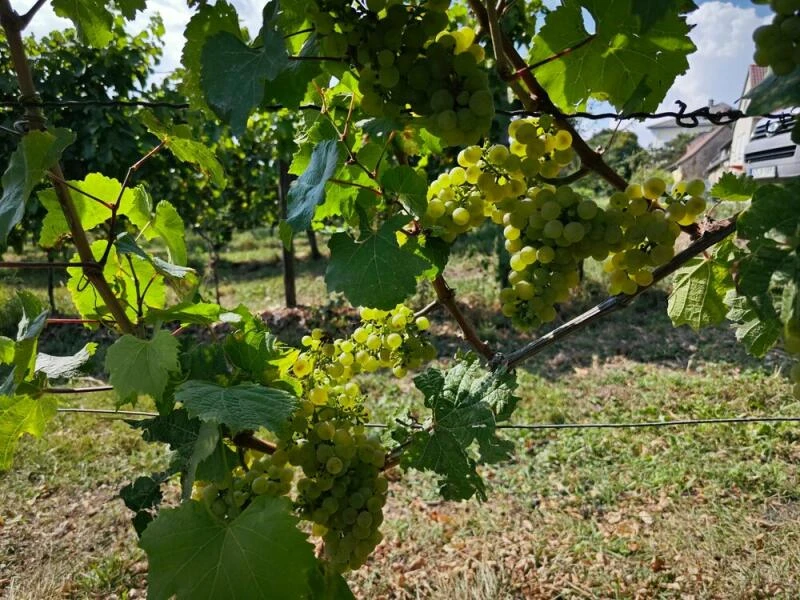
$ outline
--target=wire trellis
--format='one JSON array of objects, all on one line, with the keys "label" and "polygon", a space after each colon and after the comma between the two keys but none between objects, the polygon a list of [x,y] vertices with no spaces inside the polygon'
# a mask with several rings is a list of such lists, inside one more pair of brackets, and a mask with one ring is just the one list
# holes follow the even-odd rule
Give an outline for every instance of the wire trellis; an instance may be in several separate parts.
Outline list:
[{"label": "wire trellis", "polygon": [[[678,111],[644,112],[639,111],[618,113],[612,112],[598,113],[579,111],[569,113],[560,112],[555,116],[568,119],[609,120],[621,121],[634,120],[674,119],[677,126],[684,128],[694,128],[700,126],[704,120],[715,126],[729,125],[743,118],[763,118],[790,122],[796,116],[789,112],[769,113],[750,115],[736,109],[720,111],[713,111],[711,107],[706,106],[687,112],[685,102],[675,101],[680,106]],[[189,103],[181,102],[157,101],[138,99],[113,99],[95,100],[91,99],[69,100],[41,100],[33,102],[19,99],[0,98],[0,108],[23,108],[31,106],[57,108],[101,107],[110,108],[163,108],[175,110],[190,109]],[[541,116],[546,113],[542,111],[512,110],[498,110],[497,113],[509,116]],[[272,112],[283,110],[286,106],[275,104],[259,108],[263,111]],[[322,110],[321,105],[305,104],[297,107],[297,110]]]}]

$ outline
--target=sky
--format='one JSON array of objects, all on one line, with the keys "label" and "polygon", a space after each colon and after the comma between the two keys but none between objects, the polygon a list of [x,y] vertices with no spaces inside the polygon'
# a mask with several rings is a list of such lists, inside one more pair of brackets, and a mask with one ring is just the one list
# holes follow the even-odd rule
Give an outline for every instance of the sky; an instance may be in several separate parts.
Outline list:
[{"label": "sky", "polygon": [[[687,103],[689,111],[704,106],[711,100],[735,106],[742,89],[746,72],[754,50],[750,33],[759,25],[768,21],[769,8],[754,5],[748,0],[700,0],[698,9],[689,15],[689,21],[694,27],[690,35],[697,48],[696,52],[689,56],[689,71],[677,79],[658,110],[673,110],[678,99]],[[148,11],[161,13],[166,31],[164,57],[157,70],[163,75],[178,66],[183,42],[183,31],[191,14],[182,0],[148,0]],[[232,0],[242,21],[250,31],[257,31],[260,25],[263,0]],[[70,22],[55,16],[48,4],[36,16],[31,25],[32,32],[38,37],[52,30],[70,27]],[[646,146],[654,143],[654,138],[642,123],[630,123],[624,126],[637,134],[642,145]],[[133,31],[140,31],[148,21],[148,16],[140,14],[131,26]],[[13,4],[16,10],[22,14],[35,0],[16,0]],[[592,111],[605,112],[611,107],[600,105],[592,106]],[[597,122],[593,128],[613,126],[611,122]],[[643,3],[651,0],[635,0]]]}]

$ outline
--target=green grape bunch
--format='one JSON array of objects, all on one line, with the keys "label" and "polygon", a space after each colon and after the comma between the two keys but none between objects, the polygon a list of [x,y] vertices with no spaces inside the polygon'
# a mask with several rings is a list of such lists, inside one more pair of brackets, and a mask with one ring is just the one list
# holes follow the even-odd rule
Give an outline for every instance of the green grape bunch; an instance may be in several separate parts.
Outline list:
[{"label": "green grape bunch", "polygon": [[[756,64],[762,66],[769,66],[776,76],[786,76],[795,70],[800,63],[800,0],[770,0],[769,5],[775,13],[771,23],[757,28],[753,33],[753,37],[756,47],[753,59]],[[761,4],[767,2],[755,2]]]},{"label": "green grape bunch", "polygon": [[[356,69],[362,110],[370,116],[397,118],[405,114],[416,115],[430,132],[442,139],[446,145],[476,144],[489,130],[495,110],[487,73],[482,67],[485,57],[484,49],[475,42],[475,30],[467,28],[447,32],[449,0],[430,0],[408,4],[395,1],[375,0],[365,4],[332,0],[318,0],[308,5],[307,17],[321,38],[321,50],[330,58],[341,58]],[[340,65],[333,61],[324,63],[333,75],[340,76]]]},{"label": "green grape bunch", "polygon": [[325,557],[337,572],[359,568],[383,538],[379,528],[383,520],[382,510],[387,498],[388,482],[382,474],[388,452],[378,437],[366,434],[367,411],[364,405],[365,397],[354,378],[359,374],[388,368],[399,378],[435,358],[435,348],[425,337],[431,323],[425,316],[416,316],[410,308],[399,305],[390,311],[362,307],[360,325],[346,338],[330,339],[318,328],[302,338],[303,352],[298,353],[291,369],[302,391],[299,407],[292,418],[289,430],[279,437],[272,454],[249,451],[244,465],[236,467],[225,481],[195,483],[193,494],[218,519],[232,519],[257,496],[292,496],[297,514],[312,523],[311,533],[323,539]]},{"label": "green grape bunch", "polygon": [[440,175],[429,187],[427,209],[421,223],[434,234],[451,243],[459,235],[479,226],[488,218],[503,229],[504,243],[510,257],[509,285],[500,291],[501,311],[520,329],[534,328],[557,318],[556,305],[565,302],[580,281],[580,263],[588,257],[603,263],[610,279],[609,292],[631,294],[653,282],[653,270],[673,258],[675,242],[683,226],[691,224],[706,209],[705,186],[700,180],[677,183],[668,193],[665,181],[655,177],[611,195],[605,206],[582,196],[567,185],[556,185],[553,179],[575,159],[570,131],[554,127],[551,117],[516,119],[509,126],[510,145],[470,146],[459,152],[457,166]]}]

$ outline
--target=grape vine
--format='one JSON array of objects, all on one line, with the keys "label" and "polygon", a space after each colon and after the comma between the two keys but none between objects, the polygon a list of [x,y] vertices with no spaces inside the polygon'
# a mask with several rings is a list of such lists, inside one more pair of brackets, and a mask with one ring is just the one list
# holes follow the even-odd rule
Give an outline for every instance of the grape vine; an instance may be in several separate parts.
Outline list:
[{"label": "grape vine", "polygon": [[[167,445],[173,458],[165,471],[139,477],[121,491],[149,562],[150,598],[352,598],[343,574],[363,566],[382,539],[383,509],[391,493],[386,470],[397,468],[431,471],[445,500],[488,497],[479,466],[509,459],[514,445],[499,434],[519,401],[513,367],[548,345],[619,308],[668,276],[674,275],[668,311],[673,323],[698,328],[730,320],[748,351],[760,357],[775,346],[800,356],[800,184],[797,179],[764,184],[727,174],[709,189],[702,180],[668,182],[658,177],[626,182],[586,142],[565,113],[595,97],[627,111],[653,111],[694,50],[686,20],[691,3],[669,1],[650,11],[635,3],[569,2],[541,14],[542,23],[521,40],[507,18],[512,3],[471,0],[466,7],[446,0],[314,0],[266,2],[258,35],[250,36],[229,2],[197,3],[185,32],[181,91],[198,121],[214,120],[240,138],[258,122],[257,112],[281,105],[297,146],[289,171],[296,175],[279,235],[284,243],[315,225],[332,228],[325,282],[359,310],[359,319],[333,334],[325,326],[307,331],[297,349],[283,343],[246,307],[226,308],[204,298],[200,279],[189,265],[184,218],[169,199],[153,198],[141,169],[157,153],[171,152],[217,186],[227,181],[222,164],[186,123],[163,124],[148,113],[136,116],[159,142],[131,166],[122,182],[100,172],[69,180],[59,163],[77,137],[66,129],[47,127],[21,36],[42,3],[20,16],[8,0],[0,0],[0,22],[21,95],[25,130],[2,178],[0,236],[4,244],[29,205],[38,202],[46,214],[38,244],[47,249],[69,241],[75,256],[63,263],[77,316],[68,321],[114,332],[103,366],[120,407],[147,395],[159,414],[133,424],[150,443]],[[39,338],[49,316],[34,294],[20,293],[23,316],[16,339],[1,338],[0,469],[12,468],[12,454],[22,434],[41,435],[59,407],[48,381],[67,378],[97,350],[89,344],[73,357],[37,362]],[[444,277],[451,244],[483,227],[500,235],[511,268],[499,293],[499,310],[517,329],[541,334],[536,341],[504,355],[484,342]],[[773,0],[774,22],[755,31],[756,63],[771,66],[773,77],[750,93],[749,115],[798,105],[798,2]],[[378,372],[412,380],[427,410],[376,434],[367,428],[371,402],[358,377]],[[57,12],[73,21],[84,43],[100,48],[112,42],[116,17],[133,18],[146,3],[117,0],[105,6],[92,2],[54,2]],[[422,287],[431,287],[473,351],[436,361],[436,328],[410,298]],[[577,318],[543,333],[579,286],[583,263],[596,260],[607,275],[609,299]],[[586,197],[574,183],[588,176],[602,177],[617,191],[607,197]],[[513,115],[536,113],[497,127],[496,104],[513,96]],[[714,221],[714,209],[721,200],[742,206],[733,217]],[[162,487],[178,484],[182,502],[162,507]],[[199,343],[185,331],[208,330],[217,343]],[[581,7],[593,15],[597,32],[586,33]],[[800,399],[800,366],[788,372]],[[643,68],[640,56],[655,57]]]}]

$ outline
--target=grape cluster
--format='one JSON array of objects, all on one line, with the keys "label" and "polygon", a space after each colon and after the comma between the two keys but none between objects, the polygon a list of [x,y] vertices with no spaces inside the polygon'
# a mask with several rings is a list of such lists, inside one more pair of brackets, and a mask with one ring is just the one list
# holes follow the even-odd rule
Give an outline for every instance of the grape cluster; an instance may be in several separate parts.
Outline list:
[{"label": "grape cluster", "polygon": [[769,66],[776,75],[783,76],[790,74],[800,63],[800,0],[770,0],[769,5],[775,13],[772,23],[758,27],[753,33],[753,37],[756,47],[753,59],[755,63],[761,66]]},{"label": "grape cluster", "polygon": [[340,571],[360,567],[382,538],[378,528],[383,521],[382,508],[385,503],[388,483],[380,473],[385,461],[386,451],[377,439],[371,439],[365,435],[362,426],[353,426],[353,414],[346,409],[316,406],[304,407],[311,412],[306,428],[297,430],[297,436],[302,440],[289,446],[288,457],[291,464],[301,468],[304,476],[297,483],[297,501],[303,517],[313,522],[313,533],[322,537],[325,543],[325,552],[334,567]]},{"label": "grape cluster", "polygon": [[[317,0],[309,4],[307,16],[321,38],[321,48],[328,57],[341,57],[357,68],[362,109],[369,115],[396,117],[406,110],[422,117],[423,125],[449,145],[475,144],[489,129],[495,111],[487,74],[480,68],[486,56],[481,46],[475,43],[475,31],[467,28],[446,32],[449,22],[446,12],[450,0],[428,0],[408,4],[383,0],[373,0],[364,4],[347,0]],[[334,63],[327,68],[336,68]]]},{"label": "grape cluster", "polygon": [[323,405],[334,399],[345,406],[351,406],[359,396],[360,390],[355,382],[350,381],[354,375],[360,372],[373,372],[381,368],[391,368],[396,377],[404,377],[408,369],[415,369],[436,357],[435,347],[424,337],[424,332],[431,326],[426,316],[415,318],[412,309],[399,304],[395,309],[388,311],[370,308],[361,308],[361,323],[348,338],[331,340],[325,338],[322,330],[314,330],[311,335],[303,337],[302,344],[308,349],[298,357],[293,366],[294,373],[303,383],[307,390],[308,397],[314,404]]},{"label": "grape cluster", "polygon": [[433,234],[451,242],[458,235],[478,226],[488,217],[503,229],[505,247],[510,254],[509,286],[501,291],[502,312],[519,328],[528,329],[553,320],[556,316],[555,305],[568,299],[570,290],[578,285],[580,263],[589,258],[602,262],[610,277],[610,293],[631,293],[653,282],[653,269],[670,260],[682,225],[689,225],[705,210],[704,183],[698,180],[677,184],[668,193],[664,180],[653,178],[612,195],[606,207],[584,197],[566,185],[552,185],[549,181],[574,160],[571,133],[554,128],[550,117],[518,119],[509,126],[510,145],[470,146],[459,152],[457,166],[440,175],[429,187],[427,210],[421,222]]},{"label": "grape cluster", "polygon": [[531,183],[537,176],[552,177],[573,160],[572,139],[569,131],[553,129],[550,117],[526,119],[512,122],[508,129],[513,141],[509,147],[498,144],[483,148],[473,145],[463,149],[457,156],[458,165],[434,180],[428,190],[428,205],[422,223],[445,241],[453,241],[457,235],[479,226],[490,215],[494,220],[498,213],[497,205],[503,201],[523,196]]},{"label": "grape cluster", "polygon": [[[302,388],[301,399],[288,430],[277,441],[275,450],[272,454],[250,453],[245,465],[235,468],[227,481],[213,483],[198,481],[194,487],[194,498],[204,502],[212,513],[220,518],[233,518],[256,495],[282,496],[295,491],[295,505],[301,516],[313,523],[312,533],[324,539],[326,557],[339,572],[360,567],[382,538],[379,528],[383,520],[382,508],[386,500],[388,483],[381,473],[388,453],[377,438],[367,436],[363,425],[367,417],[360,388],[352,378],[359,373],[390,367],[398,378],[435,357],[435,349],[424,336],[431,324],[425,316],[416,317],[410,308],[400,304],[391,311],[361,308],[361,323],[348,338],[331,340],[318,328],[302,339],[305,350],[297,356],[291,370]],[[303,477],[294,478],[299,467]]]},{"label": "grape cluster", "polygon": [[249,469],[238,467],[233,470],[230,481],[221,483],[197,482],[194,489],[194,498],[205,502],[216,516],[222,518],[235,514],[254,496],[264,495],[275,496],[287,495],[291,491],[295,470],[288,465],[288,456],[286,450],[278,450],[272,454],[254,454],[251,458]]},{"label": "grape cluster", "polygon": [[[769,66],[776,76],[786,76],[794,72],[800,63],[800,0],[760,0],[760,4],[769,4],[775,13],[772,23],[759,27],[754,31],[753,36],[756,47],[753,59],[755,63],[761,66]],[[796,120],[792,132],[792,140],[800,145],[800,120]]]}]

